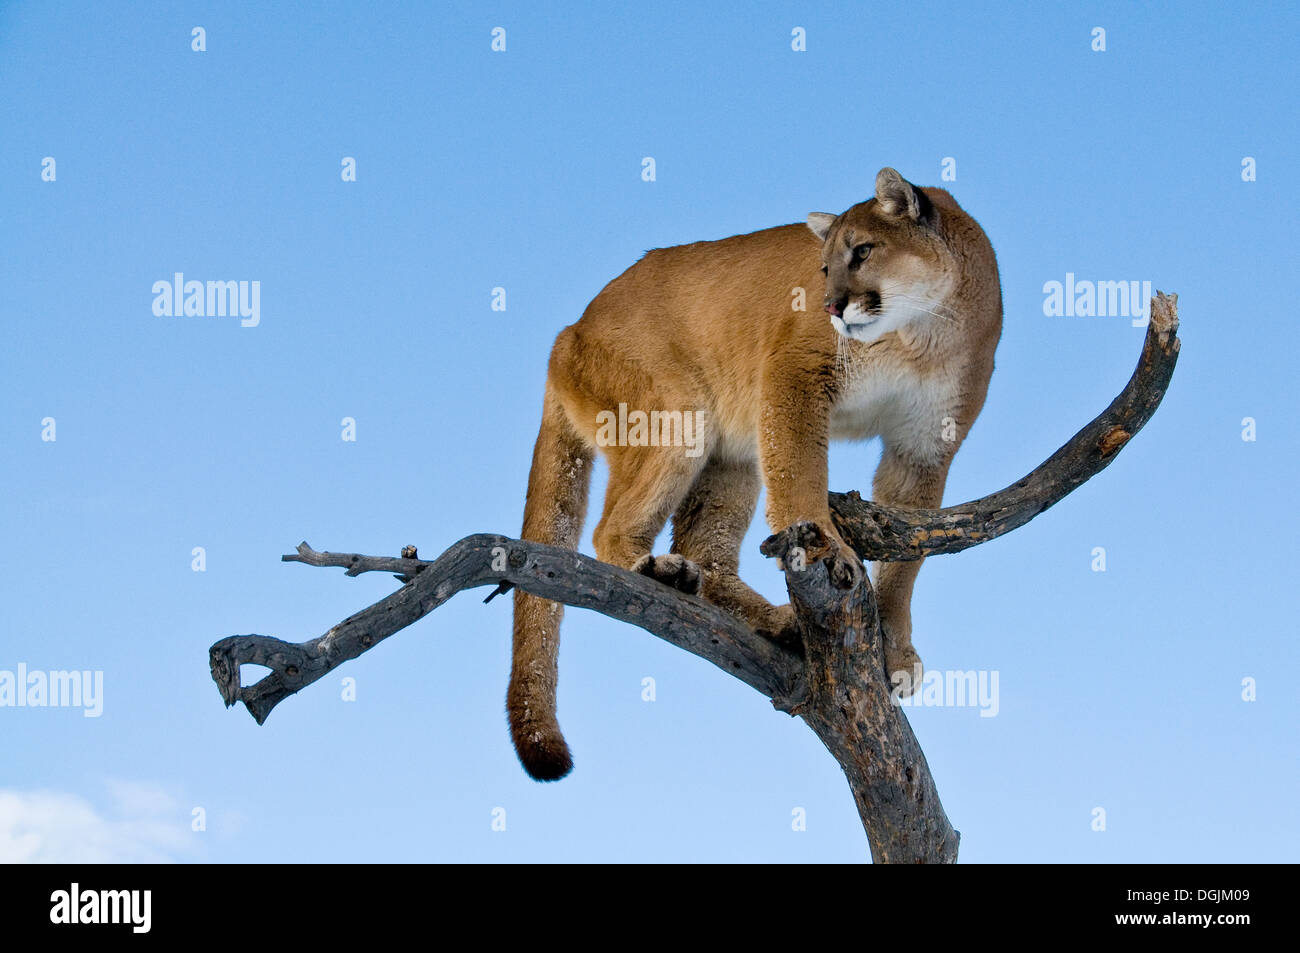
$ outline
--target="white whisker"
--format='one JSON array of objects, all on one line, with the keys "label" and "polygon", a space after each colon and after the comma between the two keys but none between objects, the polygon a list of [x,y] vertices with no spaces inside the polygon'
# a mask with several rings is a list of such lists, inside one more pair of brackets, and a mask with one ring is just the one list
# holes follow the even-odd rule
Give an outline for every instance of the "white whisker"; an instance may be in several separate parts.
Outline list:
[{"label": "white whisker", "polygon": [[938,305],[943,311],[936,310],[932,305],[937,304],[912,295],[899,292],[881,292],[879,295],[882,300],[896,298],[904,300],[911,304],[918,310],[943,320],[954,321],[956,317],[951,310],[942,305]]}]

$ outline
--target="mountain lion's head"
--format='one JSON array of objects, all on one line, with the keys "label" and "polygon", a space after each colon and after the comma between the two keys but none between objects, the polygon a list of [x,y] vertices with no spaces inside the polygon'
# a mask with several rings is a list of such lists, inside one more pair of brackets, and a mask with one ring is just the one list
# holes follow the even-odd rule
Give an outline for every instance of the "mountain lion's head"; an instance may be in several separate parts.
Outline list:
[{"label": "mountain lion's head", "polygon": [[959,265],[938,226],[939,212],[929,197],[890,168],[881,169],[876,178],[876,196],[838,216],[826,213],[809,214],[807,225],[822,243],[823,272],[826,276],[824,305],[838,334],[866,343],[915,321],[946,320],[945,300],[955,287]]}]

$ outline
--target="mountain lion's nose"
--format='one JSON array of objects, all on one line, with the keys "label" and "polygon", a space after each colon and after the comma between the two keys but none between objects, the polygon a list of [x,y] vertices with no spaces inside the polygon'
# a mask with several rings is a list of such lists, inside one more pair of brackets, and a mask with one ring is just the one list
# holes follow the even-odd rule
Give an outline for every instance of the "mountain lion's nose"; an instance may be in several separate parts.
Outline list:
[{"label": "mountain lion's nose", "polygon": [[832,301],[828,299],[824,309],[833,316],[841,316],[848,300],[848,296],[844,295]]}]

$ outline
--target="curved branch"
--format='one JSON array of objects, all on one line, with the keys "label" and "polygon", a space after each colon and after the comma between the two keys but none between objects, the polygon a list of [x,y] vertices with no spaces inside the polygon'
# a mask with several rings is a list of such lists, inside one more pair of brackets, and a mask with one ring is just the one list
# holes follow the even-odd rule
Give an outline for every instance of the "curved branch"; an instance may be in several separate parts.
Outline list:
[{"label": "curved branch", "polygon": [[1139,363],[1130,380],[1110,406],[1035,470],[1011,486],[978,500],[938,510],[886,506],[863,500],[856,492],[830,494],[831,512],[844,539],[866,560],[899,561],[957,552],[997,537],[1022,526],[1109,465],[1137,431],[1149,420],[1164,396],[1179,354],[1177,295],[1158,294],[1152,299],[1149,325]]},{"label": "curved branch", "polygon": [[[279,702],[427,614],[464,589],[507,583],[538,596],[597,612],[634,625],[711,662],[775,700],[778,707],[799,688],[800,657],[753,632],[748,626],[702,599],[679,592],[649,578],[565,549],[488,534],[478,534],[460,540],[434,561],[316,552],[305,542],[282,560],[347,568],[349,576],[369,571],[396,571],[410,580],[397,591],[340,623],[318,638],[297,644],[255,634],[228,637],[210,647],[210,670],[228,708],[241,700],[260,725]],[[240,664],[255,664],[270,668],[272,673],[252,686],[240,687]]]}]

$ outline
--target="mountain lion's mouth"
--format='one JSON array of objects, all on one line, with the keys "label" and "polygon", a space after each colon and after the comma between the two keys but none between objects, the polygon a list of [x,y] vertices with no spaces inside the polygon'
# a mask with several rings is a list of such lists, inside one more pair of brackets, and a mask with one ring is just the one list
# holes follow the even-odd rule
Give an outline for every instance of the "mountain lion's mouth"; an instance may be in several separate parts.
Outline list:
[{"label": "mountain lion's mouth", "polygon": [[851,300],[844,310],[842,318],[846,327],[850,329],[866,327],[875,323],[883,316],[882,299],[880,294],[875,291],[869,290]]},{"label": "mountain lion's mouth", "polygon": [[851,321],[839,316],[833,316],[831,322],[835,331],[842,337],[854,340],[862,340],[864,335],[875,338],[875,333],[871,327],[879,322],[879,315],[867,315],[859,313]]},{"label": "mountain lion's mouth", "polygon": [[846,326],[853,327],[866,326],[877,322],[883,315],[883,310],[880,306],[880,302],[878,298],[874,301],[869,299],[852,302],[843,314],[842,318]]}]

